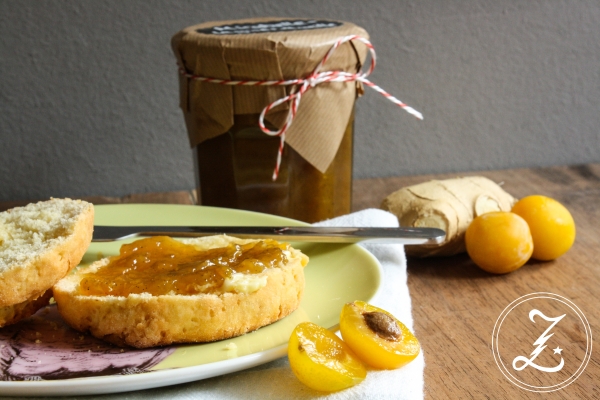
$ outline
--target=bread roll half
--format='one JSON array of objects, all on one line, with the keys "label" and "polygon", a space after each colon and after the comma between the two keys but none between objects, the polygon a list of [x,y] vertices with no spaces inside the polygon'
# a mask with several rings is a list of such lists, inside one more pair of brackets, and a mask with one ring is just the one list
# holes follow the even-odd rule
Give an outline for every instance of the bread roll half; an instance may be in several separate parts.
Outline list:
[{"label": "bread roll half", "polygon": [[[94,336],[120,346],[127,345],[138,348],[144,348],[178,343],[207,342],[238,336],[274,322],[288,315],[299,306],[304,288],[304,268],[309,258],[299,251],[290,247],[286,254],[287,262],[275,268],[268,268],[258,274],[236,274],[239,279],[216,293],[204,293],[192,295],[171,294],[154,296],[148,293],[132,294],[125,296],[103,296],[78,294],[78,286],[85,274],[94,273],[109,263],[110,259],[106,258],[98,261],[86,268],[81,268],[55,285],[53,289],[59,312],[67,323],[75,329],[84,332],[88,331]],[[181,240],[202,249],[224,247],[231,243],[245,244],[254,241],[220,235],[202,238]]]},{"label": "bread roll half", "polygon": [[40,295],[37,295],[32,298],[20,303],[13,305],[0,307],[0,327],[13,324],[36,313],[40,309],[45,306],[48,305],[52,296],[52,290],[49,289]]},{"label": "bread roll half", "polygon": [[94,212],[93,205],[84,201],[67,199],[53,199],[18,207],[0,213],[0,327],[17,321],[32,314],[39,308],[45,305],[51,296],[45,293],[57,282],[69,273],[80,262],[92,239]]}]

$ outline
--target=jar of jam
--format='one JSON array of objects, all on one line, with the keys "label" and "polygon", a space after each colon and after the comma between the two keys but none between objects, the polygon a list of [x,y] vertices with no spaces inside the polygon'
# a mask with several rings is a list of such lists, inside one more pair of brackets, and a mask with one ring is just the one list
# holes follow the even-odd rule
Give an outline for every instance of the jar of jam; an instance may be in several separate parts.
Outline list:
[{"label": "jar of jam", "polygon": [[[351,209],[354,105],[362,87],[355,82],[327,82],[316,85],[304,92],[293,122],[287,131],[279,165],[277,161],[281,137],[266,135],[259,126],[260,113],[271,103],[298,90],[297,86],[261,85],[241,85],[239,81],[270,82],[305,78],[313,72],[339,38],[354,35],[369,37],[361,27],[345,22],[318,20],[268,18],[204,23],[184,29],[173,37],[172,45],[180,67],[180,104],[184,114],[190,142],[194,150],[200,204],[256,211],[288,217],[308,222],[314,222],[349,213]],[[339,45],[322,66],[321,70],[355,73],[360,70],[368,49],[360,42],[349,41]],[[265,113],[265,125],[274,132],[285,123],[292,105],[284,102]],[[279,173],[273,180],[273,171],[277,164]]]}]

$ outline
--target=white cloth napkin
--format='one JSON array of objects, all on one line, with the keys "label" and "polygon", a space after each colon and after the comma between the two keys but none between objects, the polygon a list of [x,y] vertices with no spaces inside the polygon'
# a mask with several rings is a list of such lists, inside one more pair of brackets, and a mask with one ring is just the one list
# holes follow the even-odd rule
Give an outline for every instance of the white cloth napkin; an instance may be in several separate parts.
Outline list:
[{"label": "white cloth napkin", "polygon": [[[286,357],[243,371],[200,381],[168,387],[112,395],[86,396],[86,400],[95,399],[122,399],[126,400],[151,399],[189,400],[194,399],[228,400],[239,399],[330,399],[334,400],[347,399],[369,399],[419,400],[423,398],[423,380],[424,360],[422,352],[417,358],[407,365],[397,370],[369,370],[366,379],[355,387],[331,394],[323,394],[308,388],[298,381],[292,372]],[[370,303],[391,312],[412,331],[413,323],[411,312],[411,303],[407,283],[406,260],[403,246],[390,244],[378,245],[374,244],[368,245],[363,246],[378,259],[383,268],[382,287],[377,296]],[[369,209],[315,224],[322,226],[398,227],[398,221],[394,215],[385,211],[374,209]]]}]

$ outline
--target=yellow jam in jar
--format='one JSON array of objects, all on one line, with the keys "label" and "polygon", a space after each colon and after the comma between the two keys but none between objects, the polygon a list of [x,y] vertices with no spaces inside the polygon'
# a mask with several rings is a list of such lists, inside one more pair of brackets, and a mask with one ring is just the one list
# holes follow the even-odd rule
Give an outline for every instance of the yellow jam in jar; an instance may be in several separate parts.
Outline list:
[{"label": "yellow jam in jar", "polygon": [[228,132],[205,141],[196,146],[196,159],[198,182],[197,192],[202,205],[249,210],[292,218],[311,223],[350,213],[352,196],[353,134],[354,118],[352,113],[337,152],[330,165],[324,173],[319,171],[290,146],[285,146],[277,180],[272,180],[273,170],[280,141],[280,137],[271,137],[261,131],[257,123],[260,115],[234,115],[234,124]]},{"label": "yellow jam in jar", "polygon": [[95,273],[85,275],[79,285],[79,295],[114,296],[126,296],[133,294],[149,293],[154,296],[170,294],[192,295],[202,293],[218,293],[222,288],[226,280],[237,274],[259,274],[269,268],[274,268],[287,263],[286,251],[290,245],[272,240],[265,240],[243,244],[232,243],[225,247],[207,249],[200,249],[192,245],[183,243],[169,237],[157,236],[136,241],[122,246],[118,256],[111,257],[108,265],[100,268]]}]

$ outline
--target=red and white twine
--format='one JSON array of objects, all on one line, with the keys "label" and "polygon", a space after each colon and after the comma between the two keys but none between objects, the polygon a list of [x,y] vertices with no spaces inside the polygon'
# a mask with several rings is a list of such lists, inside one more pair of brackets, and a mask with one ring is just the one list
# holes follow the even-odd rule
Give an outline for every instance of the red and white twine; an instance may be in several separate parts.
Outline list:
[{"label": "red and white twine", "polygon": [[[260,114],[258,122],[260,128],[267,135],[280,137],[280,143],[278,151],[277,160],[272,179],[276,180],[278,176],[285,142],[285,135],[296,115],[302,95],[311,88],[326,82],[347,82],[358,81],[380,93],[386,98],[417,118],[423,120],[422,114],[404,103],[367,79],[374,69],[376,64],[376,54],[373,46],[370,41],[363,37],[355,35],[351,35],[338,39],[310,75],[305,78],[286,80],[265,80],[261,81],[239,80],[229,80],[203,77],[188,73],[184,68],[179,68],[181,74],[190,79],[199,81],[225,85],[238,86],[299,86],[292,93],[277,100],[266,106]],[[358,40],[365,44],[369,50],[371,55],[370,68],[365,72],[351,73],[343,71],[319,71],[338,47],[342,44],[353,40]],[[290,102],[290,110],[284,124],[276,131],[269,130],[265,125],[264,120],[266,114],[272,109],[286,102]]]}]

